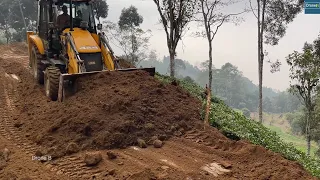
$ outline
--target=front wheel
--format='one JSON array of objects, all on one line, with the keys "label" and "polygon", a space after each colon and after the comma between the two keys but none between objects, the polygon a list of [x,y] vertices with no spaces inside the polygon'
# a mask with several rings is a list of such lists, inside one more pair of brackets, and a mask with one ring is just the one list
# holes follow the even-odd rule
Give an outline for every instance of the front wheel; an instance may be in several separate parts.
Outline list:
[{"label": "front wheel", "polygon": [[34,78],[40,85],[44,84],[44,75],[42,66],[41,61],[43,58],[43,57],[40,53],[36,46],[35,45],[32,47],[31,58],[29,60],[29,65],[32,69]]},{"label": "front wheel", "polygon": [[47,68],[45,71],[45,90],[46,96],[50,98],[52,101],[56,101],[58,98],[59,83],[60,75],[61,73],[59,68],[54,66],[49,66],[51,67],[47,67]]}]

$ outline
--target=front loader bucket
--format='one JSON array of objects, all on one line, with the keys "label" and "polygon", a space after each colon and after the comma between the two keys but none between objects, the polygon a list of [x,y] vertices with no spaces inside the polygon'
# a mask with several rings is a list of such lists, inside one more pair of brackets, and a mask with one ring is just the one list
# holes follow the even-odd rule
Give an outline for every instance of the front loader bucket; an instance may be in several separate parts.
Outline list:
[{"label": "front loader bucket", "polygon": [[[76,79],[84,76],[89,75],[106,72],[110,72],[110,70],[105,70],[101,71],[96,71],[80,73],[72,74],[61,74],[60,76],[58,94],[58,101],[60,102],[64,101],[65,97],[73,94],[77,91],[76,88]],[[155,74],[155,68],[129,68],[125,69],[118,69],[113,71],[125,71],[123,72],[142,70],[148,72],[150,76],[154,76]],[[71,88],[70,86],[71,84]]]}]

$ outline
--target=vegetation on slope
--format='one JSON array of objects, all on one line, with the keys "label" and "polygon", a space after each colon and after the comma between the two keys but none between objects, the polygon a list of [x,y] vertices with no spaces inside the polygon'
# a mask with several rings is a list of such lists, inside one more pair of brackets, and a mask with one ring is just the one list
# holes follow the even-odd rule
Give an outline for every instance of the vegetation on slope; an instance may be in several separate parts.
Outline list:
[{"label": "vegetation on slope", "polygon": [[[290,133],[287,133],[283,131],[280,127],[278,127],[271,125],[265,125],[266,127],[275,132],[276,132],[279,137],[284,141],[288,143],[292,143],[297,149],[305,153],[307,152],[306,141],[304,137],[300,136],[296,136]],[[311,154],[309,154],[313,157],[315,157],[315,154],[317,150],[317,146],[315,142],[312,142],[311,147]]]},{"label": "vegetation on slope", "polygon": [[[213,69],[213,84],[212,93],[225,102],[229,107],[240,109],[246,108],[251,112],[256,112],[259,101],[258,94],[259,87],[241,73],[237,66],[227,62],[219,68],[215,67]],[[286,91],[278,92],[270,88],[263,87],[263,108],[265,112],[279,113],[292,112],[301,106],[299,99],[295,96]],[[208,66],[206,61],[202,63],[201,68],[194,66],[187,61],[180,59],[176,59],[176,77],[180,79],[185,79],[191,82],[194,81],[202,87],[209,83],[208,74]],[[163,57],[162,62],[155,57],[141,62],[140,65],[144,67],[156,67],[157,72],[166,76],[168,71],[170,62],[168,57]]]},{"label": "vegetation on slope", "polygon": [[[216,127],[228,137],[233,139],[238,138],[245,139],[256,145],[260,145],[274,152],[282,154],[285,158],[299,162],[302,165],[313,175],[320,178],[320,160],[313,158],[309,157],[304,153],[293,146],[293,144],[284,142],[277,133],[264,126],[258,122],[247,118],[243,115],[235,111],[224,103],[223,101],[213,96],[212,100],[212,104],[210,114],[210,119],[211,125]],[[177,80],[179,84],[193,95],[198,98],[203,100],[203,95],[204,89],[198,85],[194,83],[189,82],[182,80]],[[166,82],[170,82],[172,78],[158,74],[155,76],[160,80]],[[205,101],[202,102],[205,104]]]},{"label": "vegetation on slope", "polygon": [[[273,131],[274,131],[279,135],[281,139],[288,143],[292,143],[298,150],[300,150],[305,153],[307,152],[306,141],[306,139],[301,131],[302,130],[301,125],[297,124],[295,125],[294,126],[292,122],[296,121],[296,117],[296,112],[294,113],[283,113],[279,114],[269,113],[264,113],[263,116],[263,125],[267,127]],[[318,144],[314,141],[312,141],[311,144],[311,154],[309,154],[313,157],[314,157],[318,156],[315,154],[318,149]],[[251,119],[252,118],[257,121],[258,121],[258,113],[252,113]]]}]

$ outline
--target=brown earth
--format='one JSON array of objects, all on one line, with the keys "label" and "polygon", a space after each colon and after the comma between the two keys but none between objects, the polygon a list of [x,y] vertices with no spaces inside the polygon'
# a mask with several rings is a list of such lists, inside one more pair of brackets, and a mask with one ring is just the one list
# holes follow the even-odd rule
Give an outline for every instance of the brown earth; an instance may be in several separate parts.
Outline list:
[{"label": "brown earth", "polygon": [[[199,113],[200,102],[179,87],[169,84],[164,84],[147,75],[143,72],[113,72],[84,77],[79,82],[79,90],[77,94],[66,99],[65,103],[51,102],[45,96],[42,87],[34,83],[30,71],[27,67],[28,61],[25,46],[20,44],[14,44],[9,46],[0,46],[0,77],[0,111],[0,151],[5,147],[15,152],[10,157],[10,161],[3,163],[0,155],[0,164],[5,164],[0,172],[0,179],[7,179],[13,176],[17,179],[28,177],[32,179],[156,179],[303,179],[314,179],[297,163],[285,159],[280,155],[267,150],[260,146],[256,146],[244,141],[234,141],[227,138],[214,128],[203,131]],[[155,148],[151,146],[144,148],[137,147],[137,138],[147,141],[156,136],[165,140],[162,148]],[[102,161],[96,166],[87,168],[83,162],[86,152],[101,153]],[[49,155],[58,158],[41,163],[31,159],[32,155],[42,156]],[[117,157],[109,159],[110,149]]]}]

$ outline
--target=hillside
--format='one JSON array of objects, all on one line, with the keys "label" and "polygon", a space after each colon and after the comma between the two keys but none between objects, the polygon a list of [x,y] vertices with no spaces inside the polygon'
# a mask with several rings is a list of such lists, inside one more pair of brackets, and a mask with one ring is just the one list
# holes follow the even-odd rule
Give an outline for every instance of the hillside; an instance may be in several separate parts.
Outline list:
[{"label": "hillside", "polygon": [[[225,63],[220,69],[213,67],[213,88],[212,90],[215,95],[221,99],[228,105],[234,108],[241,109],[245,108],[252,112],[256,112],[257,110],[259,100],[258,97],[258,86],[246,77],[242,75],[242,72],[235,66],[230,63]],[[299,108],[301,104],[298,98],[287,92],[278,92],[270,88],[263,87],[264,109],[267,112],[278,113],[291,112]],[[206,62],[202,62],[202,70],[195,66],[191,65],[187,60],[177,59],[177,68],[176,73],[178,78],[187,80],[196,83],[204,88],[208,81],[208,71],[204,70],[207,66]],[[141,61],[140,65],[143,67],[156,67],[156,71],[163,75],[169,74],[169,57],[164,57],[162,61],[155,59],[150,59],[145,61]]]},{"label": "hillside", "polygon": [[[314,167],[316,162],[301,155],[295,154],[296,159],[281,152],[264,145],[271,145],[269,141],[262,141],[266,144],[254,142],[252,138],[243,136],[239,130],[233,129],[234,125],[242,129],[242,133],[249,134],[244,131],[249,129],[241,127],[239,121],[251,123],[214,97],[210,120],[215,127],[204,130],[202,125],[201,100],[200,96],[203,91],[198,86],[181,81],[177,84],[171,84],[167,76],[156,75],[156,79],[147,76],[142,72],[133,72],[125,74],[113,72],[88,76],[81,80],[79,92],[62,103],[52,102],[46,99],[42,88],[33,82],[31,72],[28,68],[28,59],[25,46],[21,44],[15,44],[8,46],[1,46],[2,53],[0,57],[0,102],[4,104],[0,109],[1,114],[0,131],[1,148],[7,147],[12,153],[7,154],[7,150],[1,151],[1,169],[0,178],[59,179],[191,179],[284,179],[316,179],[309,174],[320,175]],[[49,155],[52,159],[42,162],[19,157],[45,156]],[[262,138],[269,132],[262,133],[258,131],[251,137]],[[296,153],[295,149],[283,144],[287,148],[291,148],[291,153]],[[279,147],[280,141],[273,145]],[[305,162],[309,162],[309,166],[305,166]],[[303,165],[291,160],[297,160]],[[252,124],[262,130],[260,126]]]},{"label": "hillside", "polygon": [[[279,135],[281,139],[288,143],[292,143],[298,150],[300,150],[305,153],[307,152],[306,144],[306,140],[303,136],[295,134],[294,134],[289,122],[286,118],[286,114],[274,114],[264,113],[263,117],[263,124],[270,129],[275,132]],[[311,146],[311,155],[316,158],[315,153],[318,149],[319,148],[316,142],[312,141]],[[252,113],[251,117],[255,120],[258,121],[258,113]]]}]

